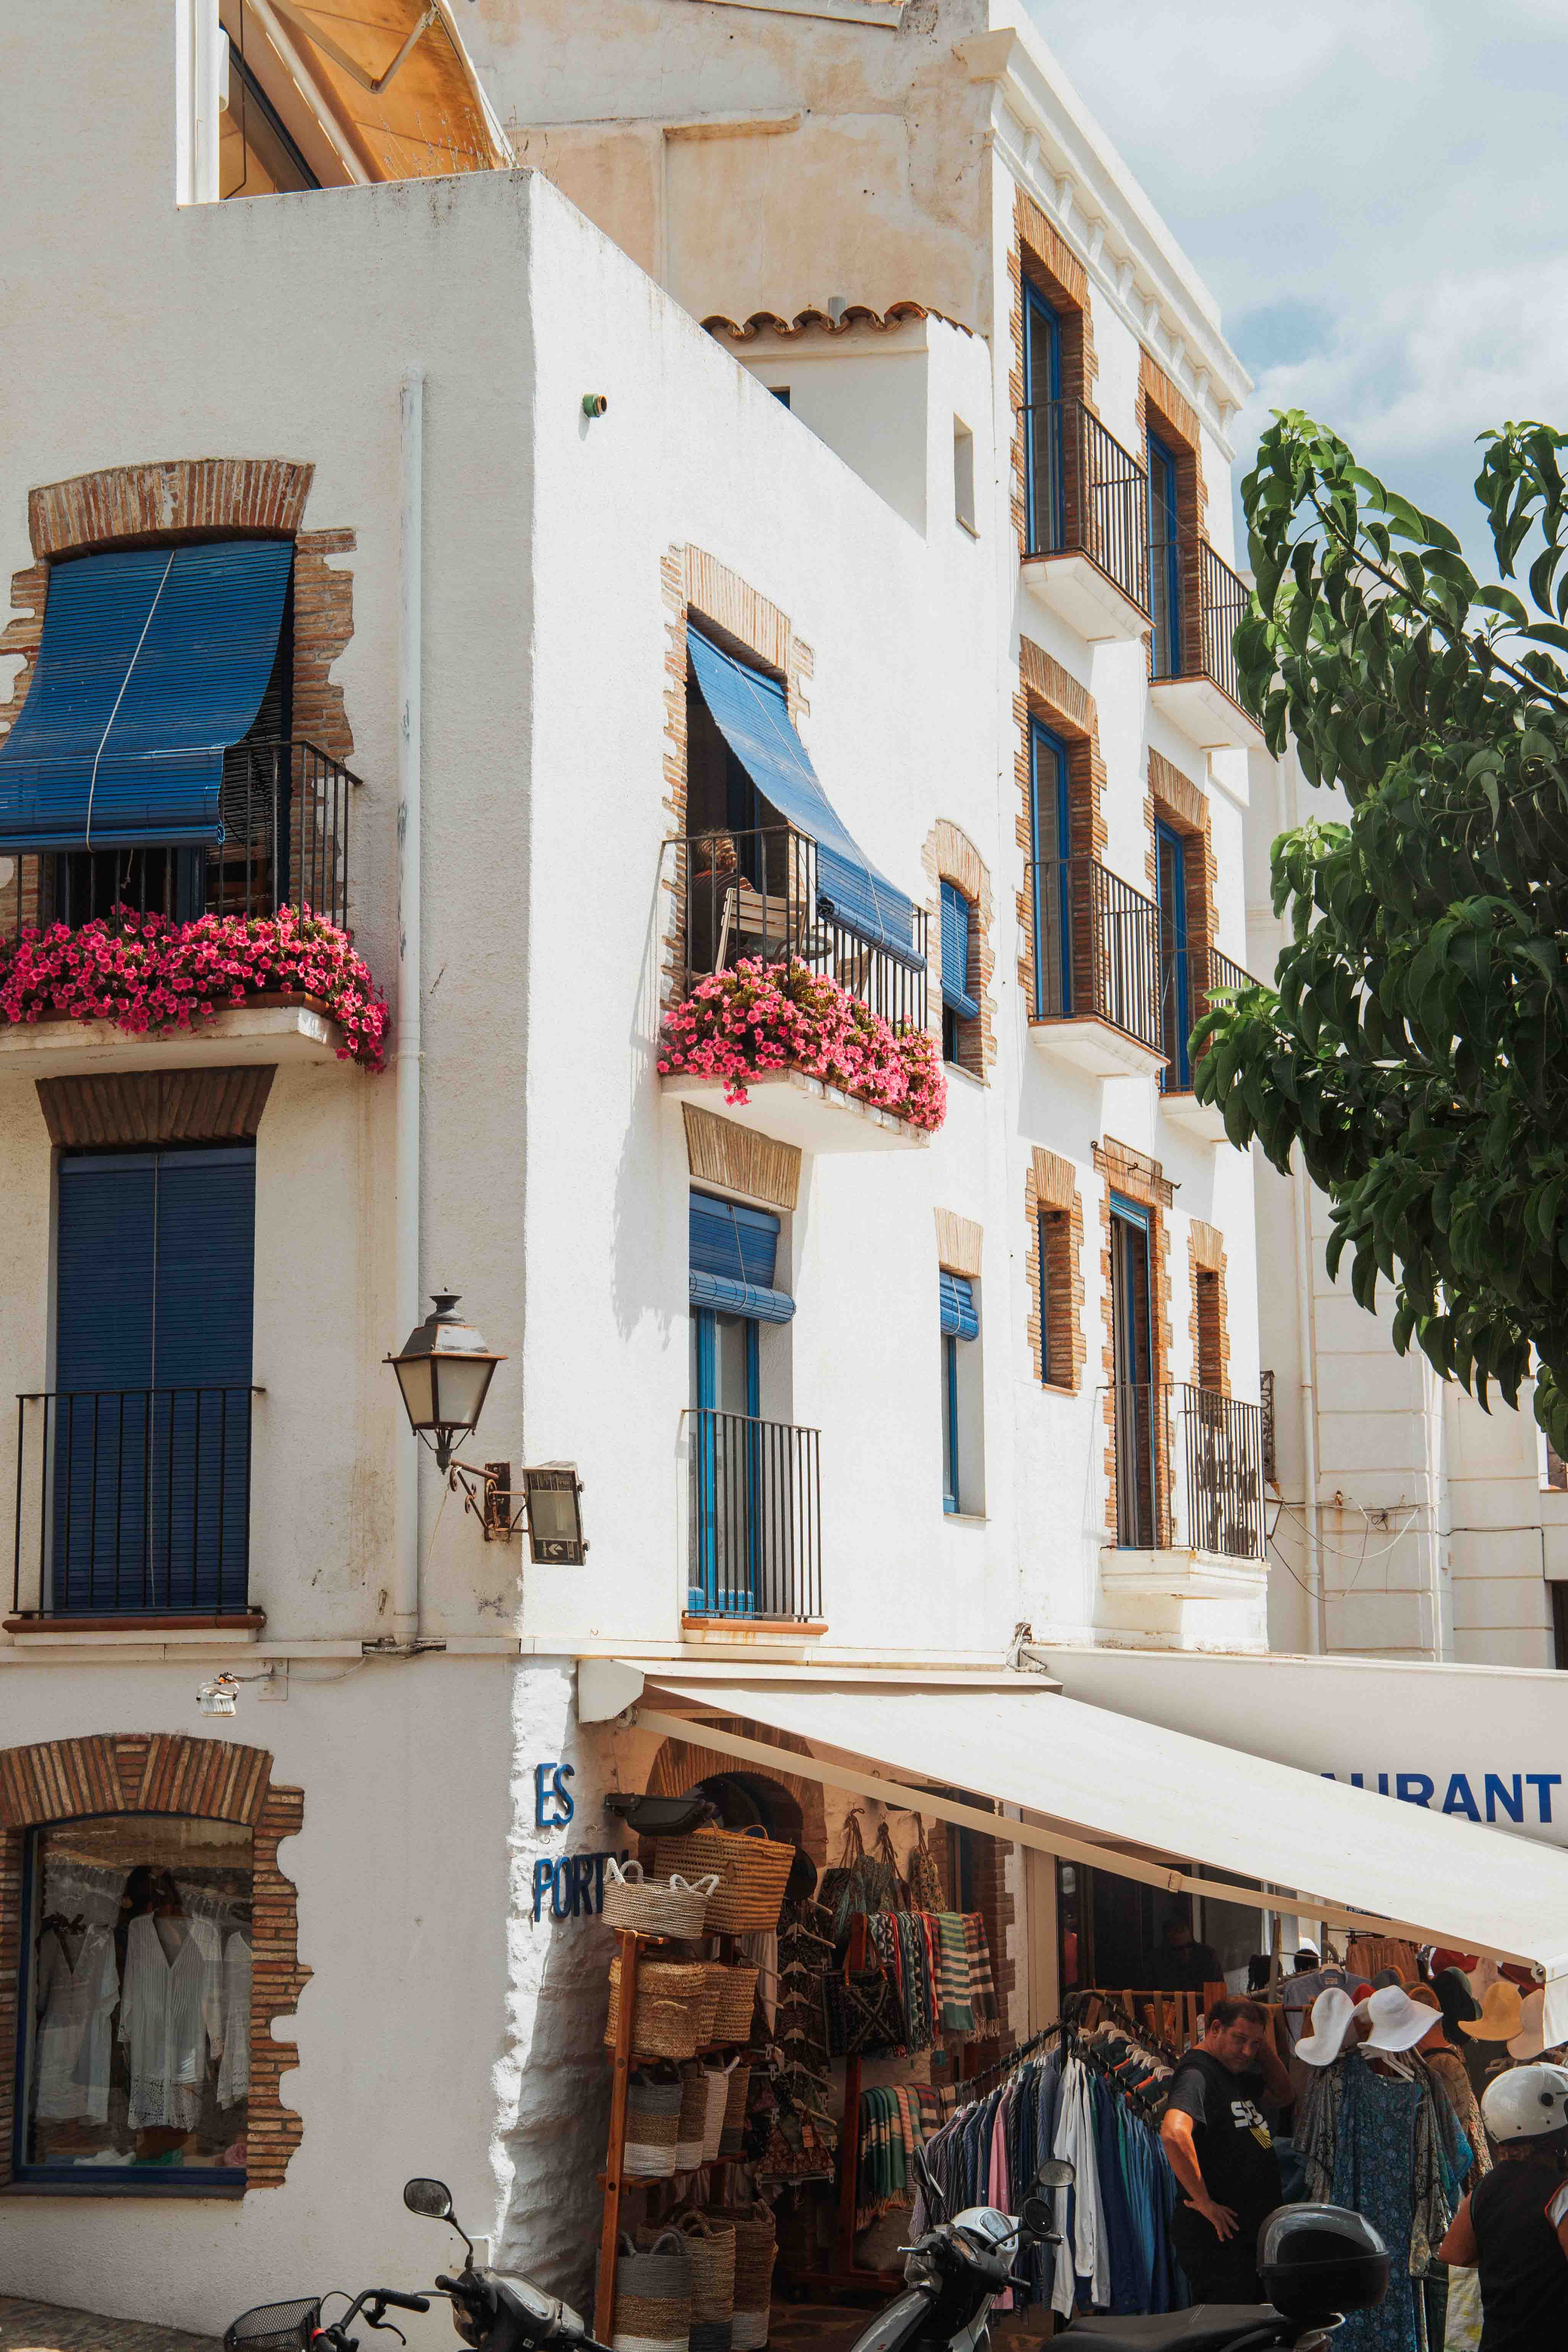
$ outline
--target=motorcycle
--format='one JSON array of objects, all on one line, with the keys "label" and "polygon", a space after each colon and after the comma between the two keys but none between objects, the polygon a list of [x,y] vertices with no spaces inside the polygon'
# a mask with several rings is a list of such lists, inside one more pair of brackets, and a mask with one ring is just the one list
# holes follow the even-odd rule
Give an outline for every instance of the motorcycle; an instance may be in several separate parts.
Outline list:
[{"label": "motorcycle", "polygon": [[[433,2293],[450,2301],[455,2331],[472,2352],[531,2352],[542,2347],[582,2347],[582,2352],[609,2352],[593,2337],[582,2317],[567,2305],[521,2277],[505,2277],[474,2263],[474,2246],[456,2217],[449,2190],[439,2180],[418,2177],[405,2183],[403,2200],[409,2210],[424,2218],[448,2222],[464,2240],[468,2255],[459,2275],[437,2274]],[[388,2309],[428,2313],[432,2296],[377,2287],[361,2292],[339,2320],[323,2323],[322,2298],[302,2298],[254,2307],[231,2323],[223,2338],[225,2352],[359,2352],[359,2340],[349,2332],[357,2322],[405,2337],[385,2315]]]},{"label": "motorcycle", "polygon": [[[1322,2204],[1280,2207],[1264,2221],[1258,2239],[1259,2276],[1272,2301],[1252,2305],[1200,2305],[1167,2314],[1076,2317],[1057,2338],[1079,2352],[1322,2352],[1346,2312],[1376,2304],[1387,2288],[1389,2255],[1377,2231],[1354,2212]],[[913,2158],[930,2225],[906,2253],[905,2288],[858,2338],[853,2352],[987,2352],[991,2310],[1007,2286],[1031,2283],[1013,2267],[1034,2245],[1063,2242],[1047,2193],[1068,2189],[1077,2177],[1072,2164],[1052,2159],[1041,2165],[1016,2219],[990,2207],[970,2208],[948,2219],[945,2196],[919,2148]]]}]

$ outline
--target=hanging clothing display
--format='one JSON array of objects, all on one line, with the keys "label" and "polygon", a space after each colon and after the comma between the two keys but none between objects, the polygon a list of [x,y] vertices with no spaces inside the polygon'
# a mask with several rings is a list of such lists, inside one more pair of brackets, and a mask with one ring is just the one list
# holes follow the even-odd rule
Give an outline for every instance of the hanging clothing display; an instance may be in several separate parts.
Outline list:
[{"label": "hanging clothing display", "polygon": [[889,1910],[867,1916],[868,1964],[876,1960],[894,1984],[902,2022],[900,2047],[912,2053],[941,2045],[945,2041],[994,2038],[1000,2028],[989,1949],[982,1915]]},{"label": "hanging clothing display", "polygon": [[931,2140],[954,2109],[958,2095],[956,2087],[912,2084],[873,2088],[860,2094],[855,2228],[862,2231],[890,2210],[911,2206],[916,2185],[911,2161],[914,2151]]},{"label": "hanging clothing display", "polygon": [[119,2032],[128,2052],[131,2079],[129,2121],[132,2130],[158,2126],[191,2130],[198,2121],[209,2053],[216,2055],[223,2043],[222,1949],[217,1930],[209,1920],[142,1915],[129,1922]]},{"label": "hanging clothing display", "polygon": [[84,2120],[99,2124],[107,2121],[111,2050],[111,2016],[120,1990],[112,1937],[100,1927],[88,1926],[74,1933],[63,1925],[47,1925],[37,1942],[36,1990],[37,2023],[35,2115],[51,2120]]},{"label": "hanging clothing display", "polygon": [[238,2104],[248,2096],[250,2064],[250,2022],[253,1963],[251,1944],[246,1935],[237,1931],[229,1937],[223,1952],[222,2010],[222,2052],[217,2087],[218,2105],[226,2107]]}]

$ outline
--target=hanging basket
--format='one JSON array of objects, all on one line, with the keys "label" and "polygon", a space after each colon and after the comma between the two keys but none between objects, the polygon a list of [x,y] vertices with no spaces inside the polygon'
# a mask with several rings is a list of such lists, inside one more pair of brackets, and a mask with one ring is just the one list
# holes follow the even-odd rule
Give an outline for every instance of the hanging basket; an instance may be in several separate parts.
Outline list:
[{"label": "hanging basket", "polygon": [[750,2039],[759,1968],[755,1964],[740,1962],[720,1968],[719,2000],[711,2040],[719,2043],[734,2043]]},{"label": "hanging basket", "polygon": [[[733,2225],[736,2236],[736,2260],[731,2352],[762,2352],[768,2340],[772,2278],[776,2260],[777,2240],[775,2218],[766,2204],[759,2203],[747,2207],[722,2210],[720,2217]],[[707,2209],[717,2215],[721,2209]]]},{"label": "hanging basket", "polygon": [[708,2101],[707,2073],[700,2062],[693,2061],[680,2068],[681,2101],[679,2116],[676,2158],[676,2173],[688,2173],[700,2168],[703,2160],[703,2148]]},{"label": "hanging basket", "polygon": [[678,2231],[665,2231],[647,2251],[638,2249],[623,2234],[616,2263],[613,2352],[689,2352],[691,2320],[691,2270],[685,2240]]},{"label": "hanging basket", "polygon": [[[633,2055],[639,2059],[666,2058],[679,2061],[691,2058],[701,2045],[698,2030],[701,2010],[709,2000],[706,1963],[676,1963],[644,1960],[637,1969],[633,2022]],[[618,1951],[611,1961],[609,2013],[604,2036],[605,2045],[613,2049],[620,1993],[621,1962]]]},{"label": "hanging basket", "polygon": [[683,2086],[679,2078],[668,2082],[634,2074],[628,2082],[623,2168],[627,2176],[642,2179],[671,2179],[677,2168],[677,2147]]},{"label": "hanging basket", "polygon": [[739,2156],[742,2150],[744,2120],[751,2077],[751,2066],[738,2061],[730,2074],[721,2129],[719,2153],[722,2156]]},{"label": "hanging basket", "polygon": [[702,1935],[708,1898],[716,1891],[719,1882],[713,1874],[693,1885],[677,1874],[667,1882],[645,1878],[641,1864],[633,1858],[623,1866],[613,1858],[607,1862],[601,1915],[611,1927],[689,1939]]},{"label": "hanging basket", "polygon": [[722,2324],[727,2331],[732,2315],[736,2259],[736,2235],[732,2224],[710,2213],[692,2211],[680,2216],[676,2226],[685,2240],[691,2270],[691,2305],[693,2327],[706,2324]]},{"label": "hanging basket", "polygon": [[716,1874],[721,1883],[707,1903],[704,1925],[708,1933],[766,1933],[776,1928],[795,1847],[759,1835],[709,1828],[678,1838],[659,1838],[656,1844],[656,1870],[662,1875],[679,1873],[690,1879],[705,1874]]},{"label": "hanging basket", "polygon": [[730,2076],[739,2063],[739,2059],[731,2059],[727,2065],[708,2064],[704,2069],[706,2103],[704,2124],[702,2159],[705,2164],[719,2158],[725,2117]]}]

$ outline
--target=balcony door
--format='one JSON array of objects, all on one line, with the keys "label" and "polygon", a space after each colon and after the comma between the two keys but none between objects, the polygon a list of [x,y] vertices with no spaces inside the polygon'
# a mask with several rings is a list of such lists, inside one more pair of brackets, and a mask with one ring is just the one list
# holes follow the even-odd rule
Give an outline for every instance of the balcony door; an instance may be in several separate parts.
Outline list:
[{"label": "balcony door", "polygon": [[1173,451],[1152,432],[1148,437],[1148,485],[1150,531],[1150,606],[1152,623],[1151,648],[1152,675],[1155,679],[1181,675],[1183,664],[1180,600],[1180,549],[1178,540],[1178,502],[1176,461]]},{"label": "balcony door", "polygon": [[1073,1012],[1070,874],[1071,847],[1068,763],[1065,745],[1037,720],[1030,721],[1031,892],[1036,954],[1036,1019],[1067,1016]]},{"label": "balcony door", "polygon": [[762,1461],[760,1443],[760,1323],[751,1317],[699,1307],[692,1315],[692,1401],[695,1411],[695,1488],[697,1588],[689,1605],[710,1614],[752,1614],[758,1608]]},{"label": "balcony door", "polygon": [[252,1359],[255,1150],[242,1146],[210,1150],[65,1155],[59,1161],[57,1219],[55,1391],[50,1433],[52,1607],[58,1613],[206,1612],[242,1608],[247,1601]]},{"label": "balcony door", "polygon": [[1062,547],[1062,444],[1060,399],[1061,330],[1058,315],[1032,283],[1025,281],[1025,425],[1027,547],[1030,553],[1050,552]]},{"label": "balcony door", "polygon": [[1167,1066],[1162,1076],[1162,1090],[1184,1092],[1191,1088],[1189,1039],[1192,1024],[1192,1002],[1187,929],[1187,847],[1184,838],[1162,820],[1155,826],[1158,919],[1161,968],[1162,1044]]},{"label": "balcony door", "polygon": [[1113,1349],[1117,1545],[1122,1548],[1150,1549],[1157,1543],[1156,1393],[1153,1376],[1150,1213],[1145,1207],[1112,1193],[1110,1263]]}]

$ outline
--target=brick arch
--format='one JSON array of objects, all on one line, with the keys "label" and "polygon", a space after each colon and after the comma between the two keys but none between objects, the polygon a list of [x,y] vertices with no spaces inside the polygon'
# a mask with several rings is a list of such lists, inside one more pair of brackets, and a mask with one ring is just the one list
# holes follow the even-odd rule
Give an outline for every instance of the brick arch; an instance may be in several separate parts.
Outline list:
[{"label": "brick arch", "polygon": [[[735,1759],[704,1748],[697,1736],[690,1741],[666,1739],[655,1757],[647,1781],[647,1794],[679,1795],[702,1779],[742,1770],[762,1771],[760,1764],[741,1766]],[[795,1798],[802,1811],[805,1845],[813,1859],[822,1867],[827,1862],[826,1812],[822,1783],[781,1769],[770,1775]],[[781,1759],[789,1753],[810,1754],[805,1742],[796,1736],[744,1719],[722,1721],[718,1727],[781,1749]]]},{"label": "brick arch", "polygon": [[278,1866],[279,1843],[302,1827],[303,1790],[272,1785],[269,1752],[232,1742],[160,1733],[148,1735],[95,1735],[0,1750],[0,2187],[11,2178],[22,1886],[26,1832],[34,1827],[94,1815],[151,1811],[243,1823],[251,1830],[253,1865],[253,1975],[247,2189],[279,2186],[303,2130],[300,2116],[280,2101],[280,2076],[299,2063],[298,2044],[273,2040],[273,2019],[292,2013],[311,1970],[299,1961],[296,1889]]},{"label": "brick arch", "polygon": [[931,985],[930,999],[933,1022],[940,1034],[942,963],[940,884],[952,882],[974,907],[977,920],[971,935],[971,970],[964,977],[964,987],[981,1005],[978,1020],[961,1024],[959,1067],[985,1083],[996,1054],[994,999],[990,992],[994,973],[994,903],[990,873],[971,838],[952,821],[939,817],[922,848],[922,866],[931,890],[928,940]]}]

